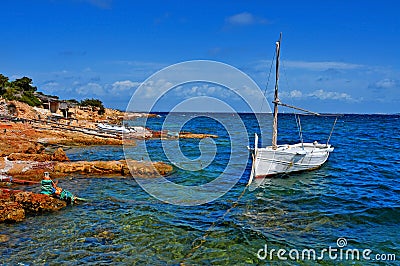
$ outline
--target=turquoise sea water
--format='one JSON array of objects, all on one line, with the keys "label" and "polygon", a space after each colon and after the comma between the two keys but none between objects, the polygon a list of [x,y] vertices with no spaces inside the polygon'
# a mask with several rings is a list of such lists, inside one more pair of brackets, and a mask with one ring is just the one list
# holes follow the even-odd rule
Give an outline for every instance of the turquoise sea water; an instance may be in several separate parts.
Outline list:
[{"label": "turquoise sea water", "polygon": [[[236,163],[243,160],[250,163],[250,159],[246,146],[253,144],[253,133],[261,131],[253,115],[241,115],[251,143],[243,143],[231,154],[232,142],[240,140],[240,126],[227,114],[220,114],[223,125],[204,115],[192,115],[176,114],[168,124],[173,130],[183,118],[191,120],[182,128],[187,131],[216,134],[220,136],[215,141],[215,158],[208,162],[209,156],[196,160],[201,154],[198,143],[208,145],[198,140],[179,140],[179,147],[183,154],[193,160],[176,166],[175,171],[168,179],[174,183],[189,186],[205,184],[216,178],[224,171],[229,171],[230,176],[239,180],[229,192],[214,201],[198,206],[182,206],[168,204],[148,194],[134,178],[108,177],[83,178],[76,176],[60,180],[59,185],[90,201],[57,212],[28,217],[25,221],[15,224],[0,224],[0,235],[6,235],[11,239],[0,244],[1,265],[69,264],[118,265],[176,265],[182,262],[188,265],[198,264],[241,265],[277,263],[305,265],[322,264],[326,265],[349,264],[363,265],[376,263],[377,255],[395,254],[397,261],[385,262],[394,265],[398,264],[400,243],[399,225],[400,219],[400,115],[347,115],[339,117],[330,143],[336,148],[324,166],[314,171],[265,179],[262,185],[252,192],[246,190],[235,208],[230,209],[246,187],[250,171],[249,163],[242,174]],[[287,256],[290,250],[314,249],[319,257],[322,249],[337,248],[337,256],[342,249],[344,255],[348,249],[371,250],[370,259],[346,260],[345,256],[332,259],[326,254],[321,260],[305,259],[293,260]],[[123,148],[114,146],[73,148],[67,151],[71,160],[117,160],[125,158]],[[301,116],[304,141],[326,141],[335,117]],[[144,156],[146,147],[153,160],[167,160],[159,140],[150,140],[125,149],[128,156],[139,160]],[[299,136],[293,115],[280,115],[279,143],[298,143]],[[282,249],[287,250],[286,261],[280,260],[275,252],[271,258],[259,259],[257,254],[264,255],[265,244],[268,251]],[[147,125],[155,129],[160,128],[166,114],[159,118],[150,119]],[[347,244],[339,248],[337,244],[338,238],[344,238]],[[177,148],[167,141],[165,150]],[[197,248],[200,239],[205,236],[205,242]],[[229,157],[234,168],[228,170]],[[37,191],[37,187],[23,187],[29,190]],[[262,117],[262,121],[267,123],[270,117]],[[263,142],[268,143],[268,138],[264,137]],[[202,151],[207,155],[207,148]]]}]

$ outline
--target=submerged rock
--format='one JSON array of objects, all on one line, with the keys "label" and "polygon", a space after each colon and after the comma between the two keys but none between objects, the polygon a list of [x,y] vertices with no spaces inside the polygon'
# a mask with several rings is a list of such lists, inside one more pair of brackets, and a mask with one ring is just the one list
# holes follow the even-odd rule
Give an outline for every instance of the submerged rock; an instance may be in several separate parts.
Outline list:
[{"label": "submerged rock", "polygon": [[10,237],[8,235],[0,234],[0,243],[8,242],[10,239]]}]

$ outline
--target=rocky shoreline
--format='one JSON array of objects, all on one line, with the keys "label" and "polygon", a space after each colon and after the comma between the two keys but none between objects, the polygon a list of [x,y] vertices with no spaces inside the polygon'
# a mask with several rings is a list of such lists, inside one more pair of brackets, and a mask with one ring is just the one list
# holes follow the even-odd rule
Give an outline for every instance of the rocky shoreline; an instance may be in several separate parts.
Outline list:
[{"label": "rocky shoreline", "polygon": [[[40,194],[18,190],[12,190],[14,183],[31,185],[39,182],[43,176],[44,172],[50,172],[52,178],[62,178],[74,175],[89,177],[94,176],[113,176],[151,178],[168,175],[174,171],[171,165],[161,162],[151,162],[130,160],[110,161],[77,161],[71,162],[62,148],[69,147],[96,145],[135,145],[135,139],[144,138],[140,135],[130,134],[128,138],[116,135],[94,133],[97,121],[106,119],[110,121],[120,121],[124,114],[123,112],[107,109],[103,116],[99,116],[96,112],[76,110],[76,119],[56,123],[46,120],[39,120],[41,114],[46,112],[42,109],[30,107],[20,102],[13,103],[17,108],[15,118],[0,121],[0,171],[0,222],[15,222],[22,221],[27,214],[38,213],[46,211],[56,211],[66,206],[65,202],[55,198]],[[164,139],[191,138],[214,138],[218,136],[206,134],[196,134],[189,132],[181,132],[177,135],[172,135],[167,132],[155,132],[150,131],[145,138]],[[131,116],[140,117],[147,114],[128,114]]]},{"label": "rocky shoreline", "polygon": [[[89,176],[123,176],[129,178],[133,175],[145,178],[157,177],[161,175],[167,175],[173,171],[172,166],[162,162],[146,162],[130,160],[112,161],[94,161],[90,162],[84,161],[71,162],[61,147],[55,148],[54,152],[50,153],[48,147],[71,145],[72,146],[103,145],[122,145],[122,139],[104,138],[94,136],[53,130],[44,132],[36,129],[29,124],[21,123],[0,122],[0,126],[7,128],[0,136],[0,222],[18,222],[23,220],[26,215],[35,214],[50,211],[56,211],[66,206],[66,202],[46,195],[23,191],[10,189],[14,187],[14,183],[31,185],[41,180],[45,172],[50,172],[53,178],[62,178],[72,175]],[[135,145],[133,140],[130,145]]]}]

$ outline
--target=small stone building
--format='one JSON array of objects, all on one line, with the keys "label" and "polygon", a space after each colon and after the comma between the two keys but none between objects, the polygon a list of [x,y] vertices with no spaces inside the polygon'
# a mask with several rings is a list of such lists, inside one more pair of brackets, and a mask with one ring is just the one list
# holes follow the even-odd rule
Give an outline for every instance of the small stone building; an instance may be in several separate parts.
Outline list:
[{"label": "small stone building", "polygon": [[37,93],[35,96],[41,101],[44,109],[47,109],[51,111],[51,113],[55,113],[59,110],[60,106],[60,102],[58,97],[56,96],[45,95],[41,93]]}]

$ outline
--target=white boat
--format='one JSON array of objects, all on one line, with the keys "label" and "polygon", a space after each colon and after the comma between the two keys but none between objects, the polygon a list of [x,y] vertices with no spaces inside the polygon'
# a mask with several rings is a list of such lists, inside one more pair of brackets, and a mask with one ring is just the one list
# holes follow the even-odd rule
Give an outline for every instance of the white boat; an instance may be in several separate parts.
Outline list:
[{"label": "white boat", "polygon": [[99,130],[108,132],[117,133],[130,133],[131,131],[124,126],[110,125],[108,124],[98,123],[97,126],[99,129]]},{"label": "white boat", "polygon": [[[255,133],[255,141],[254,148],[250,150],[252,154],[252,168],[249,183],[250,185],[254,178],[260,178],[279,174],[283,174],[307,170],[312,170],[320,167],[326,162],[330,153],[335,149],[329,144],[330,135],[326,144],[321,144],[316,141],[312,143],[303,143],[301,131],[300,130],[301,143],[291,145],[287,144],[281,145],[277,145],[278,113],[278,105],[279,105],[318,115],[320,114],[300,108],[288,105],[280,102],[278,95],[279,63],[281,38],[281,34],[279,39],[276,43],[276,70],[274,100],[272,144],[266,147],[258,147],[258,135]],[[299,126],[300,124],[300,120],[298,120]],[[332,135],[333,126],[331,133]]]},{"label": "white boat", "polygon": [[102,123],[98,123],[97,126],[99,130],[105,132],[113,134],[123,134],[128,137],[133,137],[148,138],[152,137],[152,132],[148,129],[142,126],[126,127],[123,124],[122,126],[106,124]]}]

